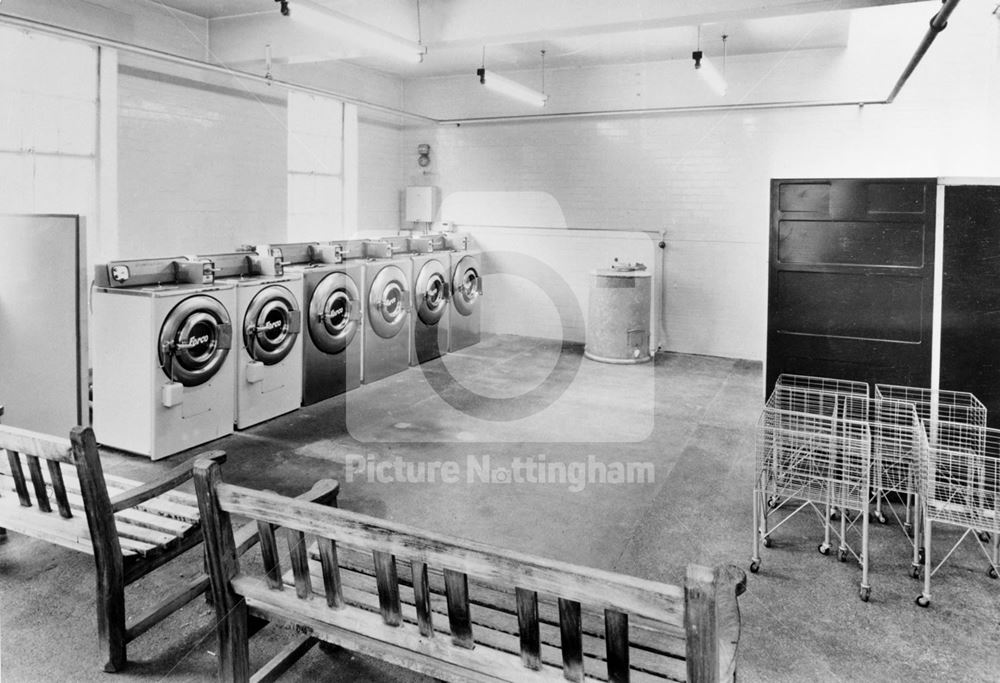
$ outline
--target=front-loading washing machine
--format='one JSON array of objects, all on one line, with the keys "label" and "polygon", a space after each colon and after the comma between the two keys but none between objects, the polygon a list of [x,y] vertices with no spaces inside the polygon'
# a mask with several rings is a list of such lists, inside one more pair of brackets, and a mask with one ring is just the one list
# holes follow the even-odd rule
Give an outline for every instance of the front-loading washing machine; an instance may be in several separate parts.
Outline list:
[{"label": "front-loading washing machine", "polygon": [[387,239],[396,250],[405,250],[411,258],[413,276],[411,281],[413,305],[410,340],[410,365],[417,365],[442,356],[448,351],[450,282],[450,253],[446,251],[443,238],[437,241],[424,237],[396,237]]},{"label": "front-loading washing machine", "polygon": [[234,408],[234,363],[231,351],[236,292],[233,282],[215,282],[211,262],[179,258],[116,261],[96,266],[92,304],[93,426],[100,442],[107,446],[160,459],[232,433]]},{"label": "front-loading washing machine", "polygon": [[364,293],[365,303],[363,380],[367,385],[405,370],[410,366],[412,263],[408,254],[395,255],[389,242],[375,240],[365,243]]},{"label": "front-loading washing machine", "polygon": [[474,248],[469,235],[452,233],[444,236],[445,245],[451,250],[450,272],[449,343],[449,351],[454,351],[477,344],[481,339],[481,323],[483,284],[482,263],[482,253]]},{"label": "front-loading washing machine", "polygon": [[304,327],[303,339],[302,406],[310,405],[357,388],[361,382],[363,305],[362,301],[363,267],[361,261],[344,261],[339,246],[331,243],[293,243],[269,245],[258,250],[261,255],[278,257],[286,272],[301,272],[303,288],[302,294]]},{"label": "front-loading washing machine", "polygon": [[235,344],[237,348],[235,379],[234,422],[237,429],[243,429],[296,410],[302,403],[303,347],[301,342],[302,290],[302,273],[294,270],[284,271],[283,264],[277,257],[260,255],[253,251],[241,251],[232,253],[205,255],[196,258],[212,261],[216,281],[233,282],[236,287]]}]

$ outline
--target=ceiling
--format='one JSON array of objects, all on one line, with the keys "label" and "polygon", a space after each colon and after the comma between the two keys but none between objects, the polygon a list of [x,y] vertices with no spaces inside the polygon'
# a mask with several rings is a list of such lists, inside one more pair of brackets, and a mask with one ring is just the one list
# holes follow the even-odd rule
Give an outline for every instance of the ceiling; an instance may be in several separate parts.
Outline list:
[{"label": "ceiling", "polygon": [[[275,0],[149,0],[169,11],[186,12],[207,19],[214,60],[245,68],[264,61],[264,44],[270,45],[273,61],[291,63],[341,61],[411,79],[467,73],[486,61],[487,66],[498,70],[539,69],[544,49],[547,69],[636,63],[687,58],[700,45],[706,56],[737,55],[846,46],[853,9],[904,3],[915,0],[613,0],[418,0],[354,0],[288,0],[292,16],[282,17]],[[296,15],[296,6],[308,3],[394,36],[423,44],[428,49],[422,63],[402,63],[372,48],[369,40],[331,39]]]}]

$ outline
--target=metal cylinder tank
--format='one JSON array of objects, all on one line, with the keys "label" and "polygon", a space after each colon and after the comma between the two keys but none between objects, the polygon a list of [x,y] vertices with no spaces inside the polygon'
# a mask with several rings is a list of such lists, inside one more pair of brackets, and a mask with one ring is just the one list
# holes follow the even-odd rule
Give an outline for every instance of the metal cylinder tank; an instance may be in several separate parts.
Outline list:
[{"label": "metal cylinder tank", "polygon": [[595,361],[624,364],[649,362],[651,289],[652,277],[642,264],[616,264],[610,268],[592,271],[592,276],[585,350],[585,356]]}]

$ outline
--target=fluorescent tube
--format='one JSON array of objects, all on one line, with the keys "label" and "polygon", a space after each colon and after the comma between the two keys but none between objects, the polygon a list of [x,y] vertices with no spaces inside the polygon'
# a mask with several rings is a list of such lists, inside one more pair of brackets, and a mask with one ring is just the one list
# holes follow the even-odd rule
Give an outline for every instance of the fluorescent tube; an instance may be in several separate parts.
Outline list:
[{"label": "fluorescent tube", "polygon": [[544,107],[548,97],[547,95],[504,77],[494,72],[488,72],[485,68],[481,68],[476,71],[481,83],[489,89],[530,105],[538,107]]}]

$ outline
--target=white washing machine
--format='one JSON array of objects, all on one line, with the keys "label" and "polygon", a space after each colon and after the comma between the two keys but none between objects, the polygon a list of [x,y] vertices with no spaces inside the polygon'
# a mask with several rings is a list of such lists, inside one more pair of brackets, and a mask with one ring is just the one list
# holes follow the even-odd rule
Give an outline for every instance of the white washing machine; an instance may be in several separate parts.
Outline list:
[{"label": "white washing machine", "polygon": [[334,243],[292,243],[272,245],[258,250],[263,255],[277,256],[287,272],[299,272],[302,276],[303,328],[302,405],[310,405],[360,387],[362,370],[363,280],[363,264],[359,261],[343,261],[340,246]]},{"label": "white washing machine", "polygon": [[418,237],[399,237],[385,238],[394,247],[394,253],[405,252],[409,254],[412,265],[413,276],[411,281],[413,305],[410,340],[410,365],[414,366],[442,356],[448,351],[450,282],[450,253],[446,249],[443,239],[435,240],[422,236]]},{"label": "white washing machine", "polygon": [[303,273],[291,270],[285,272],[281,261],[275,256],[260,256],[256,252],[242,251],[233,253],[205,255],[196,258],[212,261],[216,281],[233,282],[236,287],[235,344],[238,348],[236,359],[234,423],[237,429],[243,429],[295,410],[302,404],[303,348],[301,337]]},{"label": "white washing machine", "polygon": [[477,344],[481,339],[481,315],[483,290],[482,253],[474,248],[471,239],[468,235],[454,233],[444,235],[445,245],[451,250],[450,306],[449,311],[449,351],[454,351]]},{"label": "white washing machine", "polygon": [[103,445],[159,459],[198,446],[233,432],[234,397],[234,355],[231,351],[236,289],[232,282],[215,282],[210,263],[180,257],[111,262],[96,266],[92,306],[93,421],[95,432]]},{"label": "white washing machine", "polygon": [[410,364],[412,262],[407,254],[394,255],[390,244],[384,241],[370,241],[365,243],[364,282],[363,294],[365,303],[363,360],[363,382],[369,384],[407,369]]}]

